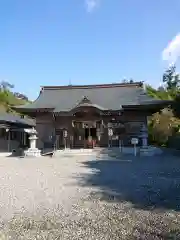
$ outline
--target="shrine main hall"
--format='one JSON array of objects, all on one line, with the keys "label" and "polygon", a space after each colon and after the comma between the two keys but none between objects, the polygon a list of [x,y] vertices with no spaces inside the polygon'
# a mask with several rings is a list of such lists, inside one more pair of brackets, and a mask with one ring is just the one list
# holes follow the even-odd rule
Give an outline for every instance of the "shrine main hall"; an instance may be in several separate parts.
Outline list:
[{"label": "shrine main hall", "polygon": [[120,140],[124,147],[131,146],[132,142],[131,143],[132,138],[138,138],[138,146],[146,147],[148,144],[147,118],[167,105],[168,101],[157,100],[147,95],[142,82],[138,82],[134,83],[121,83],[109,84],[87,85],[50,86],[42,86],[38,98],[32,103],[16,107],[16,110],[22,114],[27,115],[36,119],[36,128],[38,135],[37,148],[42,149],[55,145],[56,149],[71,148],[80,148],[118,146]]}]

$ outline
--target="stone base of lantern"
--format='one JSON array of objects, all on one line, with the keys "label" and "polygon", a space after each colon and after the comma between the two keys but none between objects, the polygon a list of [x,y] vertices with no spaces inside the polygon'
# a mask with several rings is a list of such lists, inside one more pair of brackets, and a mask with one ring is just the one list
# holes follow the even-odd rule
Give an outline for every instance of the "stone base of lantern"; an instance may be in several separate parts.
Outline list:
[{"label": "stone base of lantern", "polygon": [[41,155],[41,150],[40,150],[37,148],[29,148],[28,150],[24,151],[25,158],[26,157],[40,157]]},{"label": "stone base of lantern", "polygon": [[140,155],[143,156],[153,156],[157,155],[162,154],[162,150],[156,147],[152,146],[148,146],[140,148]]},{"label": "stone base of lantern", "polygon": [[24,151],[24,156],[27,157],[40,157],[41,155],[41,149],[40,151],[37,147],[36,149],[36,142],[38,138],[36,135],[37,135],[37,133],[35,129],[33,129],[29,132],[30,136],[29,138],[30,142],[30,148],[27,149],[29,150]]}]

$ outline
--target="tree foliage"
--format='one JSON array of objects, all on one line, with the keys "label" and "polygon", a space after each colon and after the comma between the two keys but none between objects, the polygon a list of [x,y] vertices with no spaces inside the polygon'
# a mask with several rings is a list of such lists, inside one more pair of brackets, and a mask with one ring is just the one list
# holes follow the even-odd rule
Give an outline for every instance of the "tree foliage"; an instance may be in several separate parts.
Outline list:
[{"label": "tree foliage", "polygon": [[180,90],[179,88],[180,78],[179,74],[176,73],[176,67],[174,66],[170,66],[165,72],[163,75],[163,82],[165,85],[160,87],[156,89],[151,86],[150,85],[146,86],[146,90],[149,95],[150,96],[156,99],[165,100],[173,100],[174,104],[169,108],[164,109],[160,112],[155,114],[149,118],[149,138],[151,143],[154,143],[158,145],[167,145],[168,141],[168,139],[172,136],[177,135],[179,131],[180,121],[179,116],[180,118]]},{"label": "tree foliage", "polygon": [[5,81],[1,81],[0,85],[0,89],[4,91],[10,91],[8,90],[14,88],[14,85],[9,83],[10,82]]},{"label": "tree foliage", "polygon": [[166,89],[171,92],[172,91],[177,91],[179,88],[180,78],[179,74],[176,73],[176,67],[177,66],[173,65],[171,66],[167,69],[163,75],[163,81],[166,85]]},{"label": "tree foliage", "polygon": [[1,81],[0,84],[0,111],[10,112],[15,112],[12,110],[12,106],[25,104],[26,103],[29,101],[27,97],[21,93],[13,92],[14,85],[9,83],[10,82],[5,81]]}]

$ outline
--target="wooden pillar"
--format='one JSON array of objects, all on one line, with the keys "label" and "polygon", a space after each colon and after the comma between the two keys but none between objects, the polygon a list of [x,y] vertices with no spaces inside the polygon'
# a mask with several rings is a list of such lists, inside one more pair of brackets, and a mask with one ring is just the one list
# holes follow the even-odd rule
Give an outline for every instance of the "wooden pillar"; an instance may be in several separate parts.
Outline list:
[{"label": "wooden pillar", "polygon": [[23,134],[24,136],[24,145],[26,145],[26,134],[28,134],[24,132]]},{"label": "wooden pillar", "polygon": [[11,134],[10,136],[10,130],[8,130],[8,152],[10,152],[10,140],[11,142],[10,138]]}]

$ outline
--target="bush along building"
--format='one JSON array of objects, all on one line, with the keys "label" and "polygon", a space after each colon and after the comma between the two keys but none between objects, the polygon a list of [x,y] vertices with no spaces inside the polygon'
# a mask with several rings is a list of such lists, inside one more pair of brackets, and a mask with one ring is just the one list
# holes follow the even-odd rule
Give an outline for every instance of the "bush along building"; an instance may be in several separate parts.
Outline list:
[{"label": "bush along building", "polygon": [[156,100],[148,96],[144,90],[142,82],[137,82],[135,83],[127,83],[92,85],[47,86],[42,87],[38,98],[33,103],[15,107],[16,111],[26,114],[32,117],[36,118],[36,128],[38,135],[37,147],[40,149],[51,147],[55,144],[56,149],[67,148],[110,147],[118,147],[121,141],[122,147],[132,147],[132,138],[138,138],[137,146],[146,149],[148,144],[147,121],[147,117],[152,114],[158,111],[169,104],[169,101]]}]

